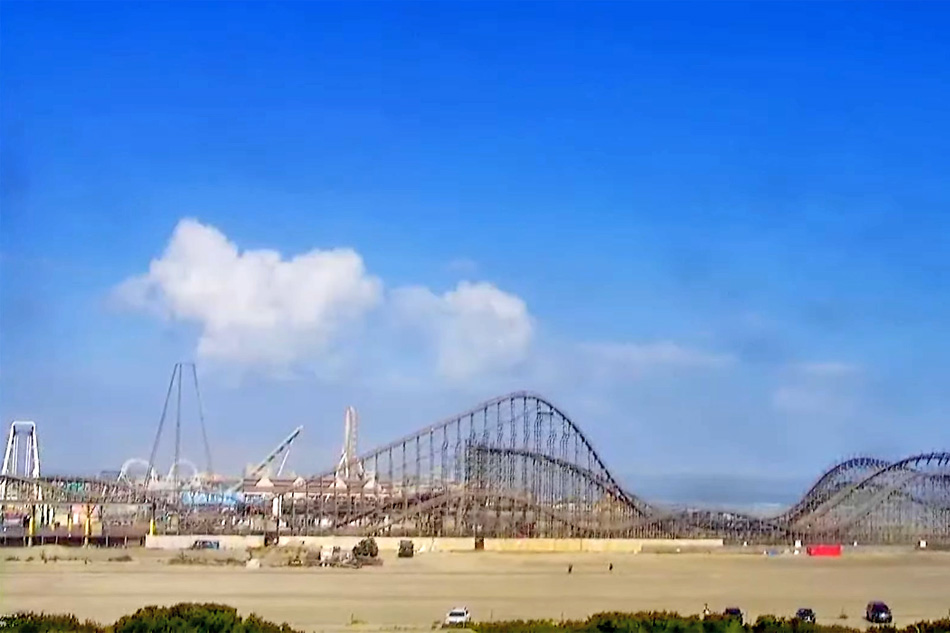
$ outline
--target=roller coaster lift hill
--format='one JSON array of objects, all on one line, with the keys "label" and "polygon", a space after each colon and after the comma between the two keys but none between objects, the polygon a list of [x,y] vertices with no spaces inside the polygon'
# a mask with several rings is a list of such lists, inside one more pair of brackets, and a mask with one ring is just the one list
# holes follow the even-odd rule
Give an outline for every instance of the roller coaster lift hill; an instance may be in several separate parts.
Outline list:
[{"label": "roller coaster lift hill", "polygon": [[[282,533],[299,535],[432,536],[487,538],[579,537],[594,538],[720,538],[729,543],[858,542],[864,544],[950,544],[950,452],[928,452],[894,461],[863,457],[845,460],[822,475],[797,503],[770,517],[712,509],[679,510],[648,502],[621,486],[579,426],[552,402],[537,394],[519,391],[490,400],[471,409],[368,452],[357,454],[358,418],[354,409],[347,409],[343,452],[336,467],[309,477],[280,477],[287,451],[301,430],[297,429],[241,481],[206,476],[183,480],[174,466],[163,485],[154,477],[155,446],[144,477],[94,478],[51,477],[40,475],[35,426],[11,429],[0,487],[0,500],[6,513],[19,510],[31,517],[30,538],[50,538],[64,529],[56,517],[83,508],[87,537],[94,522],[99,534],[144,537],[145,532],[208,534]],[[27,471],[17,461],[11,443],[26,428],[30,434]],[[276,475],[265,472],[283,452],[284,458]],[[177,366],[177,394],[180,403],[181,367]],[[176,414],[176,438],[180,438],[180,409]],[[175,446],[175,465],[181,464],[180,445]]]}]

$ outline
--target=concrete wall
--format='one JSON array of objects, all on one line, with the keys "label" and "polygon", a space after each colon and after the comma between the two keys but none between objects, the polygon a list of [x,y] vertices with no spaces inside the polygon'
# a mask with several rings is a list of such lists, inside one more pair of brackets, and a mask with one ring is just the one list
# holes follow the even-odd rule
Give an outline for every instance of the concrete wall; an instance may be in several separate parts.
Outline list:
[{"label": "concrete wall", "polygon": [[491,539],[486,538],[484,542],[484,551],[503,552],[533,552],[537,553],[544,552],[579,552],[583,551],[581,547],[582,539],[557,538]]},{"label": "concrete wall", "polygon": [[724,543],[723,539],[647,539],[641,541],[642,547],[641,551],[645,553],[670,553],[708,551],[720,549],[724,548]]},{"label": "concrete wall", "polygon": [[[523,539],[484,539],[484,549],[489,552],[574,553],[631,553],[708,551],[723,548],[723,539],[586,539],[527,538]],[[218,541],[221,550],[243,550],[264,547],[264,536],[210,535],[148,535],[144,546],[149,549],[177,550],[189,549],[196,540]],[[343,550],[350,550],[363,538],[355,536],[280,536],[278,546],[293,547],[303,546],[311,549],[339,546]],[[424,537],[412,539],[416,553],[435,552],[470,552],[475,550],[475,538],[438,538]],[[381,552],[397,552],[401,537],[379,537],[375,539]]]},{"label": "concrete wall", "polygon": [[173,550],[189,549],[196,540],[218,541],[221,550],[243,550],[264,547],[264,536],[216,535],[146,535],[145,546],[148,549]]},{"label": "concrete wall", "polygon": [[723,539],[548,539],[541,538],[537,539],[485,539],[485,551],[510,552],[528,552],[629,553],[672,551],[706,551],[723,547]]},{"label": "concrete wall", "polygon": [[[485,551],[497,552],[568,553],[638,553],[642,552],[707,551],[723,547],[723,539],[577,539],[528,538],[524,539],[484,539]],[[360,541],[362,537],[330,536],[282,536],[277,543],[281,546],[302,546],[312,549],[338,546],[345,550],[350,549]],[[456,552],[475,551],[475,538],[412,538],[416,552]],[[375,539],[380,552],[395,552],[398,548],[400,537],[379,537]]]}]

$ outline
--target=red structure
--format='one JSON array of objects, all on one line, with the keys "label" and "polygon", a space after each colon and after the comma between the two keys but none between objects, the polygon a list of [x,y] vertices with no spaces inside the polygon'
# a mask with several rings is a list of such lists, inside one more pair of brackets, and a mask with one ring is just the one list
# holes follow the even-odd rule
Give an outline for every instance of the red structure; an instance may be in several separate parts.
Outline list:
[{"label": "red structure", "polygon": [[842,553],[842,546],[839,544],[832,545],[828,544],[822,544],[818,545],[814,545],[806,547],[806,551],[809,556],[834,557],[840,557]]}]

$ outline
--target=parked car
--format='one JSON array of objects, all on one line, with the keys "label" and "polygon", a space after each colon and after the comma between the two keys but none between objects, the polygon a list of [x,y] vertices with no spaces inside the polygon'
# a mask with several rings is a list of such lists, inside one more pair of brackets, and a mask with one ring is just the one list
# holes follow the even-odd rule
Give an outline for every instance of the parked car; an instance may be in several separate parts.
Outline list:
[{"label": "parked car", "polygon": [[876,624],[887,624],[892,623],[892,613],[889,607],[882,601],[873,601],[868,603],[865,616],[867,621]]},{"label": "parked car", "polygon": [[725,617],[737,619],[741,625],[743,622],[743,614],[741,610],[737,607],[729,607],[724,610],[723,614]]},{"label": "parked car", "polygon": [[449,611],[444,622],[446,626],[461,626],[469,624],[471,620],[471,615],[469,611],[466,607],[456,607]]},{"label": "parked car", "polygon": [[812,608],[801,608],[797,610],[795,615],[795,619],[803,622],[810,623],[816,623],[816,615]]}]

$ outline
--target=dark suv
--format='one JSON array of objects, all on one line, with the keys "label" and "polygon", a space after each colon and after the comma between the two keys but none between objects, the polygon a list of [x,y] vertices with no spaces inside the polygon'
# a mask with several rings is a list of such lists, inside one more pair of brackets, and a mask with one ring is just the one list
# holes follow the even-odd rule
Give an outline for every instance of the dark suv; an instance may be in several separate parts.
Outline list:
[{"label": "dark suv", "polygon": [[801,608],[797,610],[795,615],[795,619],[802,622],[811,623],[816,623],[816,616],[814,611],[810,608]]},{"label": "dark suv", "polygon": [[868,603],[866,610],[866,621],[877,624],[888,624],[892,623],[892,613],[889,607],[882,601],[873,601]]},{"label": "dark suv", "polygon": [[741,610],[737,607],[730,607],[723,610],[724,617],[732,619],[736,619],[741,625],[743,622],[743,615]]}]

